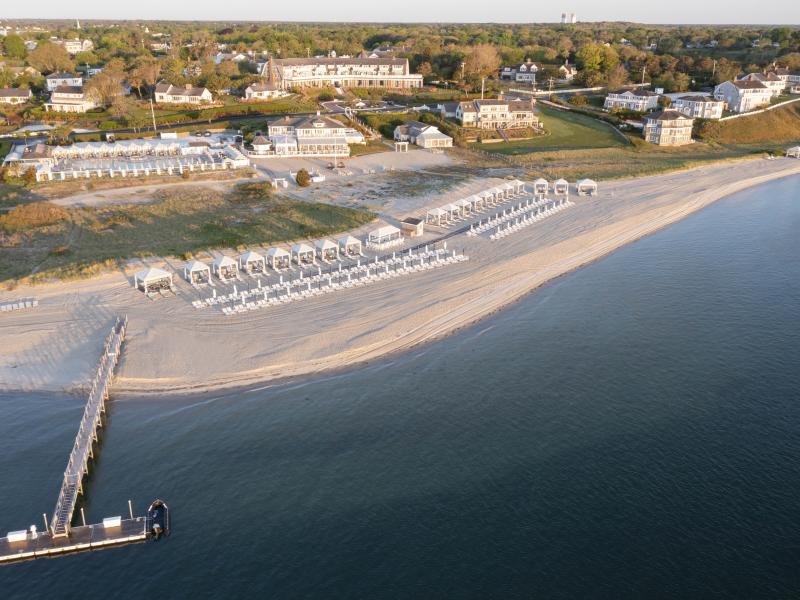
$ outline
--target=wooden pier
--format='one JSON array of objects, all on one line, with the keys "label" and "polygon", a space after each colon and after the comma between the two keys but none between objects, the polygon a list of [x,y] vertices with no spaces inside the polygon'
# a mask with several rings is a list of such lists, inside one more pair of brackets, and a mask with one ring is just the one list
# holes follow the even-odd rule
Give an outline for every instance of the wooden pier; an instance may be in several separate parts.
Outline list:
[{"label": "wooden pier", "polygon": [[83,480],[89,469],[89,461],[94,455],[94,445],[98,440],[97,431],[102,425],[102,417],[106,410],[105,404],[125,334],[127,323],[127,316],[123,319],[117,318],[114,326],[105,341],[104,351],[94,377],[80,425],[69,459],[49,528],[54,538],[68,535],[78,497],[83,491]]},{"label": "wooden pier", "polygon": [[132,508],[129,502],[129,518],[111,517],[99,524],[71,526],[78,498],[83,492],[83,480],[88,473],[90,459],[94,457],[95,445],[98,440],[98,430],[102,425],[102,417],[106,410],[106,402],[126,332],[127,321],[126,317],[117,319],[105,342],[103,352],[92,382],[78,432],[67,465],[54,511],[49,525],[45,514],[45,531],[37,532],[35,525],[28,530],[11,532],[5,537],[0,539],[0,564],[15,561],[55,556],[64,554],[145,541],[152,535],[149,517],[134,517]]}]

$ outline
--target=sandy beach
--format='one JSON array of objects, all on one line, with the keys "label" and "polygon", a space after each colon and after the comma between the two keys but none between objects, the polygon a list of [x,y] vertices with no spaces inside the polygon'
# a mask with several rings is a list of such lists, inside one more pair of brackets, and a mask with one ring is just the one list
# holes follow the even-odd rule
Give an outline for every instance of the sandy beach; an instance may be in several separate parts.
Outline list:
[{"label": "sandy beach", "polygon": [[[514,301],[552,279],[599,258],[628,243],[679,220],[717,200],[751,186],[800,173],[800,160],[758,160],[713,165],[677,173],[601,184],[598,198],[571,198],[576,205],[499,241],[461,235],[451,240],[450,247],[462,250],[471,258],[468,262],[306,300],[230,317],[213,310],[197,310],[190,305],[197,293],[184,282],[178,284],[177,297],[149,301],[132,287],[133,266],[125,272],[110,273],[91,280],[26,287],[0,294],[0,301],[36,296],[40,302],[39,308],[0,315],[0,390],[74,390],[86,384],[99,356],[103,338],[117,315],[129,315],[128,336],[114,392],[170,394],[249,384],[349,367],[433,340],[472,323]],[[430,205],[440,204],[464,191],[456,187],[443,196]],[[398,215],[412,208],[399,201]],[[175,258],[165,262],[174,269],[182,263]]]}]

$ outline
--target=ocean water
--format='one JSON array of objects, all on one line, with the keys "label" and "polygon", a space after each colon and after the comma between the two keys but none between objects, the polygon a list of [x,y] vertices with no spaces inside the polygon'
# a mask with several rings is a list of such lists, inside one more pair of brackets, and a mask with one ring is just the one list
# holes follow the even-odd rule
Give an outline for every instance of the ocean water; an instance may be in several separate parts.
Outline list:
[{"label": "ocean water", "polygon": [[[283,385],[180,399],[113,398],[99,459],[89,484],[86,512],[91,521],[126,512],[129,497],[140,513],[155,496],[168,500],[173,512],[174,533],[167,541],[0,567],[0,598],[7,600],[41,598],[520,599],[798,598],[800,588],[800,177],[743,192],[543,288],[505,311],[440,342],[351,371]],[[55,395],[0,396],[0,532],[42,523],[41,512],[50,513],[82,409],[82,399]]]}]

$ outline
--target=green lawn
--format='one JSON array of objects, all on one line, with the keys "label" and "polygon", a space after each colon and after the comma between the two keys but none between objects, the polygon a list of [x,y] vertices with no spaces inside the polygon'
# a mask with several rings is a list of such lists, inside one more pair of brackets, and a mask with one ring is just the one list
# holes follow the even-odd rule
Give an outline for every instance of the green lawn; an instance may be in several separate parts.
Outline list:
[{"label": "green lawn", "polygon": [[198,187],[162,190],[160,198],[152,204],[121,205],[95,208],[69,208],[65,218],[58,210],[50,209],[55,216],[49,224],[40,220],[35,225],[33,212],[28,225],[19,218],[0,221],[12,243],[0,248],[0,282],[10,283],[28,277],[33,281],[51,277],[69,278],[90,276],[106,268],[112,268],[130,258],[145,256],[182,256],[213,247],[238,247],[250,244],[269,244],[296,239],[318,238],[335,234],[371,221],[375,216],[367,211],[319,203],[292,200],[272,195],[261,181],[238,185],[232,192],[224,193]]},{"label": "green lawn", "polygon": [[540,105],[537,112],[547,133],[532,139],[488,144],[473,143],[474,148],[486,151],[509,155],[523,155],[539,151],[572,150],[596,148],[610,148],[627,146],[625,140],[608,124],[584,115],[567,112]]}]

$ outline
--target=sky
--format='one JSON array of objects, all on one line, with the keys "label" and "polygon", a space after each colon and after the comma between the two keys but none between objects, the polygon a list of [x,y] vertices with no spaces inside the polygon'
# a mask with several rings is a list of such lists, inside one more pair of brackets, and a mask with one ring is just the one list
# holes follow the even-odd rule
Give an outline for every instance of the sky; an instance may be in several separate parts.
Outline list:
[{"label": "sky", "polygon": [[210,0],[138,0],[134,2],[115,2],[107,0],[39,0],[32,2],[17,0],[3,0],[0,18],[89,19],[182,20],[315,21],[357,22],[493,22],[516,23],[558,22],[562,12],[576,12],[579,21],[628,21],[644,23],[663,23],[800,24],[800,0],[763,0],[748,3],[729,0],[671,0],[667,1],[615,0],[609,3],[596,0],[567,0],[563,2],[532,2],[528,0],[506,0],[496,3],[471,0],[409,0],[397,1],[337,0],[264,1],[242,0],[231,3],[217,2]]}]

